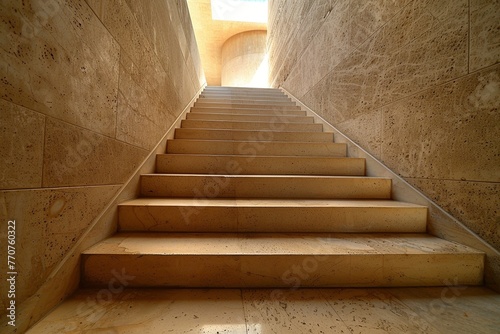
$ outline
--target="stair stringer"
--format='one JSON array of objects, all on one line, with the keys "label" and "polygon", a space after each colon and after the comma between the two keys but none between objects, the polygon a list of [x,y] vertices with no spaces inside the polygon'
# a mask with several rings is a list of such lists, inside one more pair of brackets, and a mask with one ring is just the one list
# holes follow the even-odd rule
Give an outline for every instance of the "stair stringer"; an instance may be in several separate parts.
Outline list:
[{"label": "stair stringer", "polygon": [[310,116],[314,117],[315,123],[319,123],[323,125],[323,130],[334,132],[335,142],[347,144],[348,157],[361,158],[366,159],[366,175],[376,177],[384,177],[392,179],[392,198],[399,201],[412,203],[428,207],[428,212],[427,233],[449,241],[457,242],[482,251],[486,253],[486,257],[484,271],[484,281],[486,286],[500,293],[500,252],[497,250],[458,220],[447,212],[423,193],[411,185],[405,180],[364,149],[302,102],[283,87],[279,87],[285,95],[292,99],[298,106]]}]

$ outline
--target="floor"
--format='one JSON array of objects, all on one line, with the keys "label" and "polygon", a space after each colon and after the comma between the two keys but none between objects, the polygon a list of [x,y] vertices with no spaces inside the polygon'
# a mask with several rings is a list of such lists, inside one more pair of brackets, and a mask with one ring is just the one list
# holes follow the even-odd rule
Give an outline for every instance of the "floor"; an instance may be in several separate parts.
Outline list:
[{"label": "floor", "polygon": [[456,287],[450,282],[450,287],[424,288],[355,289],[298,289],[294,290],[260,289],[158,289],[124,289],[118,286],[100,290],[80,290],[51,313],[27,333],[35,333],[121,333],[232,333],[387,333],[500,333],[500,295],[488,289],[480,287]]}]

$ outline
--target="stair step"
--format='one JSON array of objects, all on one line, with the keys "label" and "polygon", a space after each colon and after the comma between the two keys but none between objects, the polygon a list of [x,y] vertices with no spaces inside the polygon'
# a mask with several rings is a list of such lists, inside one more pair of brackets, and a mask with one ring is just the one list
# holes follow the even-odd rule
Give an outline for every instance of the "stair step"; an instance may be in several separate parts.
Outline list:
[{"label": "stair step", "polygon": [[404,233],[417,233],[426,231],[427,207],[390,200],[347,200],[263,199],[198,199],[176,198],[140,198],[121,203],[118,208],[119,222],[119,230],[124,231],[175,232],[330,232],[363,233],[391,232]]},{"label": "stair step", "polygon": [[270,141],[274,140],[279,141],[314,142],[334,142],[334,134],[330,132],[279,132],[268,130],[267,131],[261,130],[257,131],[247,130],[232,130],[202,129],[179,128],[175,130],[175,139],[196,139],[219,140],[239,140],[262,141]]},{"label": "stair step", "polygon": [[247,122],[229,121],[231,122],[223,121],[212,121],[190,120],[182,120],[181,127],[186,128],[215,129],[227,129],[250,130],[263,130],[284,131],[289,132],[293,131],[302,132],[322,132],[322,124],[314,123],[309,124],[295,123],[269,122]]},{"label": "stair step", "polygon": [[263,122],[271,122],[275,121],[279,119],[281,122],[294,123],[314,123],[314,118],[310,116],[279,115],[279,117],[274,115],[257,115],[249,113],[247,114],[238,114],[218,113],[212,112],[214,113],[187,113],[186,119],[191,120],[207,120],[230,121],[240,121]]},{"label": "stair step", "polygon": [[254,98],[236,99],[226,99],[222,98],[218,99],[212,98],[196,99],[195,106],[197,103],[204,104],[211,104],[215,105],[220,104],[228,104],[235,105],[233,104],[250,105],[255,105],[278,106],[285,106],[298,107],[294,102],[290,100],[276,99],[273,100],[263,99],[260,97],[252,97]]},{"label": "stair step", "polygon": [[326,175],[349,176],[361,176],[365,175],[365,159],[357,158],[318,157],[264,156],[213,155],[198,154],[158,154],[156,160],[156,173],[163,173],[206,174],[236,174],[253,175],[260,174],[305,175]]},{"label": "stair step", "polygon": [[214,93],[235,94],[239,93],[244,94],[275,94],[280,95],[278,94],[285,95],[280,89],[272,88],[253,88],[233,87],[206,87],[202,93]]},{"label": "stair step", "polygon": [[293,103],[275,103],[277,102],[269,103],[254,104],[244,103],[233,103],[229,102],[221,103],[199,102],[195,102],[194,107],[199,108],[209,107],[216,108],[227,108],[250,109],[258,109],[260,108],[276,110],[300,110],[300,108]]},{"label": "stair step", "polygon": [[217,233],[120,233],[93,246],[82,254],[83,286],[106,287],[115,279],[114,273],[124,273],[135,278],[128,281],[130,287],[319,287],[383,287],[406,286],[443,286],[447,280],[463,285],[481,285],[484,254],[468,247],[424,234],[343,234]]},{"label": "stair step", "polygon": [[289,142],[281,142],[273,141],[267,142],[257,141],[253,142],[249,141],[231,141],[209,140],[183,139],[175,139],[167,141],[167,153],[180,154],[204,154],[227,155],[248,155],[252,156],[256,155],[263,156],[315,156],[338,157],[346,157],[347,149],[347,145],[343,143]]},{"label": "stair step", "polygon": [[266,104],[289,105],[296,106],[296,104],[290,99],[284,96],[283,97],[267,98],[258,96],[256,97],[227,97],[215,96],[211,97],[201,96],[197,99],[197,102],[204,103],[220,103],[243,104]]},{"label": "stair step", "polygon": [[306,198],[317,199],[321,198],[340,199],[391,199],[391,179],[386,178],[368,177],[324,176],[238,175],[223,175],[165,174],[142,174],[141,179],[141,195],[147,197],[166,197],[212,198],[216,197],[223,198]]},{"label": "stair step", "polygon": [[284,95],[255,95],[251,96],[247,95],[222,94],[209,94],[203,93],[199,95],[198,101],[207,99],[214,100],[232,100],[230,101],[239,100],[256,100],[268,102],[278,101],[289,102],[293,101],[288,97]]},{"label": "stair step", "polygon": [[215,113],[236,114],[234,115],[245,114],[243,115],[251,114],[255,115],[258,114],[278,116],[306,116],[306,112],[299,110],[287,110],[285,109],[275,110],[264,108],[260,109],[250,108],[243,109],[231,108],[220,108],[206,107],[202,108],[192,107],[189,114],[208,113]]}]

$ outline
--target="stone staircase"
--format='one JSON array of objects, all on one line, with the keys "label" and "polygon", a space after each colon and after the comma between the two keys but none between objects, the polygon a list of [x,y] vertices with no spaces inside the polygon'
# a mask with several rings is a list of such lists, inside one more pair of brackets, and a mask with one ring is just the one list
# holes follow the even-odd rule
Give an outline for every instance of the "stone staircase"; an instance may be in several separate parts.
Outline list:
[{"label": "stone staircase", "polygon": [[141,197],[121,204],[119,208],[119,230],[117,234],[93,246],[82,254],[82,285],[86,287],[108,287],[118,271],[134,278],[127,282],[128,287],[232,287],[239,288],[262,287],[357,287],[444,286],[450,281],[464,285],[481,285],[483,277],[484,254],[471,248],[426,234],[427,207],[391,200],[391,179],[365,176],[365,160],[347,157],[347,145],[334,142],[334,134],[326,132],[279,90],[217,87],[207,87],[175,133],[175,139],[168,141],[166,154],[157,155],[156,174],[141,175]]}]

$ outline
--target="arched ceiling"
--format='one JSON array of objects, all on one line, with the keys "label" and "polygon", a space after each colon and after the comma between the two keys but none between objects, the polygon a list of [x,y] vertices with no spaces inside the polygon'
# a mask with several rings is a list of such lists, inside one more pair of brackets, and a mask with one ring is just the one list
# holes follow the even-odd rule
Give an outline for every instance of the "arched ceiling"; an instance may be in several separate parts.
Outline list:
[{"label": "arched ceiling", "polygon": [[267,23],[258,23],[212,20],[211,0],[187,0],[188,5],[200,54],[202,64],[208,85],[213,86],[220,86],[221,80],[221,54],[222,46],[227,39],[236,34],[241,32],[253,30],[267,30]]}]

